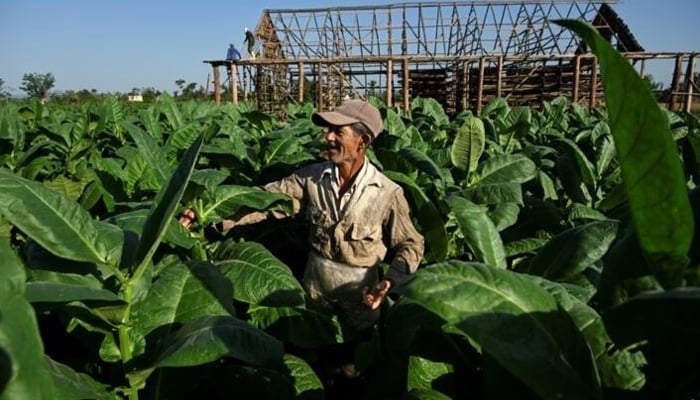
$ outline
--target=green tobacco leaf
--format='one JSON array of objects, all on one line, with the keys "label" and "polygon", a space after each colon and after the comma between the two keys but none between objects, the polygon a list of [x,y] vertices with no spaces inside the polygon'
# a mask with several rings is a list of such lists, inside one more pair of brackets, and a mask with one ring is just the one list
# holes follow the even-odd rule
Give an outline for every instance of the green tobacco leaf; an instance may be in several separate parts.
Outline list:
[{"label": "green tobacco leaf", "polygon": [[51,399],[62,400],[89,399],[102,400],[117,400],[121,398],[115,394],[108,391],[109,385],[98,382],[88,375],[83,373],[78,373],[70,367],[55,361],[49,357],[45,356],[46,365],[55,385],[55,390],[51,395]]},{"label": "green tobacco leaf", "polygon": [[452,179],[447,177],[436,163],[427,155],[423,152],[414,148],[407,147],[399,150],[399,155],[411,163],[415,168],[436,180],[440,181],[443,190],[446,183],[452,182]]},{"label": "green tobacco leaf", "polygon": [[642,249],[651,260],[654,272],[666,285],[675,286],[680,284],[682,272],[687,263],[687,257],[694,231],[694,225],[683,171],[676,146],[672,137],[666,116],[659,106],[649,87],[637,73],[627,59],[621,55],[589,24],[573,20],[558,20],[557,23],[576,32],[591,48],[598,58],[603,82],[611,132],[614,138],[631,212]]},{"label": "green tobacco leaf", "polygon": [[420,231],[424,236],[427,247],[426,258],[433,261],[443,261],[447,255],[448,247],[448,241],[442,214],[420,186],[411,178],[403,174],[392,171],[385,171],[385,175],[390,179],[402,185],[406,192],[410,194],[409,199],[412,199],[412,214],[417,221],[420,227]]},{"label": "green tobacco leaf", "polygon": [[509,203],[505,202],[496,205],[493,209],[488,210],[487,214],[492,221],[497,231],[500,232],[516,224],[520,213],[520,206],[515,203]]},{"label": "green tobacco leaf", "polygon": [[619,222],[611,220],[605,220],[592,222],[569,229],[559,234],[553,238],[541,249],[530,263],[528,273],[538,275],[553,280],[560,280],[568,278],[580,273],[605,255],[616,236]]},{"label": "green tobacco leaf", "polygon": [[309,400],[314,399],[323,399],[323,384],[310,366],[302,359],[290,354],[284,354],[284,362],[294,380],[294,383],[297,399]]},{"label": "green tobacco leaf", "polygon": [[256,366],[276,367],[282,363],[284,352],[282,343],[273,337],[259,330],[232,316],[202,316],[187,322],[176,333],[166,340],[166,348],[155,363],[156,367],[179,367],[200,365],[228,357]]},{"label": "green tobacco leaf", "polygon": [[[126,231],[137,232],[142,232],[145,223],[149,214],[149,210],[145,209],[138,209],[122,213],[110,217],[107,221],[113,223]],[[182,247],[188,249],[192,248],[196,242],[182,226],[177,219],[173,218],[168,227],[163,241],[172,245]]]},{"label": "green tobacco leaf", "polygon": [[213,257],[216,261],[214,263],[229,280],[234,284],[234,299],[252,304],[269,306],[290,307],[304,305],[304,290],[287,265],[284,264],[259,243],[252,242],[236,243],[232,241],[226,241],[219,249]]},{"label": "green tobacco leaf", "polygon": [[169,263],[160,273],[149,290],[147,296],[134,303],[132,307],[132,324],[139,333],[144,336],[156,329],[176,323],[184,323],[194,318],[206,315],[236,315],[233,306],[233,294],[231,284],[221,272],[211,264],[204,262],[192,262],[187,265],[180,263]]},{"label": "green tobacco leaf", "polygon": [[475,203],[480,204],[491,205],[505,203],[510,203],[523,204],[522,193],[522,187],[519,183],[507,182],[499,182],[501,183],[483,184],[479,184],[468,188],[461,191],[460,194],[467,199]]},{"label": "green tobacco leaf", "polygon": [[596,311],[585,303],[569,293],[567,289],[563,286],[544,279],[534,280],[553,295],[561,307],[568,312],[588,343],[595,359],[603,386],[625,390],[640,390],[646,381],[641,368],[645,361],[643,356],[639,353],[635,353],[622,349],[612,350],[608,347],[612,341],[606,330],[601,317]]},{"label": "green tobacco leaf", "polygon": [[583,337],[567,313],[560,308],[552,295],[538,285],[534,277],[490,267],[482,264],[453,261],[431,265],[420,270],[395,289],[406,298],[416,302],[444,319],[447,323],[475,341],[502,366],[543,398],[590,399],[601,399],[600,385],[592,355]]},{"label": "green tobacco leaf", "polygon": [[524,183],[535,177],[537,169],[535,163],[527,157],[519,154],[511,154],[509,155],[502,155],[496,156],[485,161],[481,165],[478,181],[473,184],[498,183],[505,182]]},{"label": "green tobacco leaf", "polygon": [[557,138],[556,141],[560,148],[560,152],[563,153],[568,154],[569,158],[575,160],[575,163],[578,168],[578,172],[583,181],[586,185],[592,185],[596,183],[596,172],[593,165],[576,143],[569,139],[565,138]]},{"label": "green tobacco leaf", "polygon": [[122,246],[123,235],[120,229],[93,220],[90,214],[76,203],[38,183],[21,178],[4,169],[0,169],[0,201],[3,205],[2,212],[6,219],[55,255],[72,260],[105,264],[113,266],[118,264]]},{"label": "green tobacco leaf", "polygon": [[434,381],[441,377],[452,373],[453,369],[452,365],[447,363],[430,361],[431,360],[416,356],[409,356],[408,383],[408,389],[432,389]]},{"label": "green tobacco leaf", "polygon": [[90,287],[78,284],[74,284],[40,281],[27,282],[25,296],[29,302],[34,303],[42,302],[49,303],[65,303],[75,301],[80,301],[123,302],[123,300],[109,290]]},{"label": "green tobacco leaf", "polygon": [[250,308],[249,313],[252,324],[286,343],[290,343],[301,348],[317,348],[335,344],[340,331],[338,323],[334,320],[331,311],[316,307],[311,302],[308,308],[275,307],[267,307],[261,306]]},{"label": "green tobacco leaf", "polygon": [[152,171],[157,182],[166,182],[171,173],[170,163],[169,163],[166,149],[160,146],[156,139],[147,133],[142,128],[130,123],[121,123],[131,136],[139,151],[142,160],[147,160],[147,168]]},{"label": "green tobacco leaf", "polygon": [[505,254],[501,238],[493,222],[488,216],[482,208],[463,198],[456,196],[450,196],[446,200],[455,216],[459,227],[466,241],[469,245],[478,260],[498,268],[506,268]]},{"label": "green tobacco leaf", "polygon": [[450,151],[451,160],[454,166],[469,173],[476,170],[480,158],[485,148],[485,130],[483,122],[480,118],[473,116],[468,116],[462,125],[457,128],[457,133],[451,147],[451,153]]},{"label": "green tobacco leaf", "polygon": [[1,239],[0,244],[0,260],[2,260],[2,273],[3,277],[0,281],[0,370],[2,374],[0,378],[0,399],[4,400],[25,399],[46,399],[53,398],[54,385],[44,363],[43,355],[44,350],[38,327],[34,310],[24,297],[25,279],[24,267],[18,257],[12,249],[7,239]]},{"label": "green tobacco leaf", "polygon": [[159,193],[144,226],[135,260],[137,274],[141,274],[162,240],[177,210],[178,205],[191,176],[203,142],[203,136],[200,136],[193,145],[183,155],[175,171]]},{"label": "green tobacco leaf", "polygon": [[284,194],[268,192],[257,187],[253,187],[233,185],[223,185],[215,188],[214,190],[205,192],[202,197],[203,205],[203,209],[198,211],[204,221],[210,221],[217,222],[231,216],[238,210],[243,207],[259,210],[265,210],[277,205],[282,206],[285,211],[291,212],[292,203],[290,197]]},{"label": "green tobacco leaf", "polygon": [[644,293],[634,297],[625,302],[606,311],[603,316],[608,332],[618,346],[623,347],[646,342],[652,347],[657,355],[663,354],[681,364],[685,361],[690,365],[695,365],[700,355],[700,349],[695,344],[700,334],[700,322],[697,317],[698,310],[700,306],[700,288],[695,287]]}]

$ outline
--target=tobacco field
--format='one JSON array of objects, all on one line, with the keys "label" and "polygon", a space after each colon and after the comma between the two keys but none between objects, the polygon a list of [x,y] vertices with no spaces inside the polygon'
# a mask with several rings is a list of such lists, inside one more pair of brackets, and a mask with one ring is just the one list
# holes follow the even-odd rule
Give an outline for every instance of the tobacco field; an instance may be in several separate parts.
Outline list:
[{"label": "tobacco field", "polygon": [[[426,255],[418,272],[394,289],[372,338],[360,345],[355,362],[371,398],[428,399],[607,399],[700,398],[700,245],[696,234],[700,209],[700,121],[696,116],[659,108],[642,79],[611,46],[586,26],[568,21],[598,55],[607,108],[593,109],[559,98],[535,108],[511,107],[505,99],[494,99],[477,115],[467,111],[450,118],[435,99],[413,98],[409,113],[370,99],[383,112],[385,131],[370,148],[369,159],[404,189],[417,228],[426,238]],[[224,237],[206,228],[243,208],[288,210],[291,204],[287,196],[263,192],[257,186],[286,176],[296,168],[322,158],[322,131],[311,123],[312,104],[288,105],[285,119],[263,113],[252,106],[176,100],[166,95],[153,104],[133,105],[112,99],[65,107],[41,102],[0,104],[0,399],[162,399],[201,398],[316,399],[329,398],[314,366],[315,350],[344,340],[333,314],[312,304],[299,283],[306,258],[306,225],[302,216],[233,229]],[[189,206],[199,217],[193,232],[184,230],[176,219]]]}]

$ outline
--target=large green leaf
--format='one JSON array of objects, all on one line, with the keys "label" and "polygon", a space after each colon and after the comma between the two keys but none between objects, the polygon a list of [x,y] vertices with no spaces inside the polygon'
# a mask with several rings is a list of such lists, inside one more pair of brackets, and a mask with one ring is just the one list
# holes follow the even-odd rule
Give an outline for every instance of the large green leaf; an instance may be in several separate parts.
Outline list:
[{"label": "large green leaf", "polygon": [[0,258],[2,262],[3,277],[0,281],[0,399],[4,400],[25,399],[50,399],[55,389],[44,363],[43,354],[44,350],[33,308],[24,297],[25,281],[24,267],[12,249],[7,239],[1,239],[0,244]]},{"label": "large green leaf", "polygon": [[468,116],[465,120],[462,125],[457,128],[457,133],[451,147],[451,160],[454,166],[469,173],[475,171],[485,146],[485,130],[483,122],[480,118],[473,116]]},{"label": "large green leaf", "polygon": [[385,171],[385,175],[392,180],[401,184],[408,194],[413,203],[412,214],[418,222],[420,229],[426,240],[427,249],[426,258],[432,261],[443,261],[447,255],[448,247],[447,233],[445,229],[444,219],[434,202],[433,203],[421,187],[414,180],[403,174],[392,171]]},{"label": "large green leaf", "polygon": [[611,340],[606,330],[601,317],[594,309],[568,292],[566,287],[544,279],[535,281],[553,295],[561,307],[568,312],[588,343],[595,359],[602,383],[605,387],[627,390],[640,390],[645,382],[645,376],[641,369],[645,361],[640,352],[633,353],[625,349],[610,349]]},{"label": "large green leaf", "polygon": [[167,327],[175,323],[184,323],[194,318],[206,315],[236,315],[233,306],[233,294],[231,284],[221,272],[211,264],[204,262],[191,262],[186,265],[182,263],[169,263],[159,274],[145,297],[135,302],[132,307],[132,325],[143,337],[159,327]]},{"label": "large green leaf", "polygon": [[415,168],[431,177],[433,179],[439,181],[441,185],[437,188],[444,190],[445,184],[452,182],[452,178],[445,175],[438,165],[427,155],[423,152],[417,149],[408,147],[399,150],[399,155],[410,162]]},{"label": "large green leaf", "polygon": [[14,225],[55,255],[72,260],[98,263],[114,266],[118,265],[122,246],[123,234],[119,228],[93,220],[89,213],[78,204],[36,182],[30,181],[19,177],[4,169],[0,169],[0,201],[3,205],[2,214]]},{"label": "large green leaf", "polygon": [[601,220],[592,222],[569,229],[559,234],[553,238],[542,248],[531,262],[529,268],[529,273],[553,280],[562,280],[573,276],[582,272],[605,255],[616,236],[619,222],[611,220]]},{"label": "large green leaf", "polygon": [[430,389],[433,387],[434,381],[444,376],[452,373],[453,369],[452,365],[446,363],[433,361],[417,356],[409,356],[408,387],[409,390],[416,389]]},{"label": "large green leaf", "polygon": [[323,384],[310,366],[302,359],[290,354],[284,354],[284,362],[294,380],[294,383],[297,399],[304,400],[319,399],[323,399]]},{"label": "large green leaf", "polygon": [[179,203],[192,173],[203,142],[203,136],[200,136],[184,154],[173,174],[158,195],[144,226],[135,260],[137,275],[142,274],[145,267],[152,257],[163,238],[169,225],[174,217]]},{"label": "large green leaf", "polygon": [[55,389],[50,398],[58,400],[92,399],[99,400],[114,400],[121,399],[114,393],[108,391],[109,385],[95,381],[92,377],[86,374],[77,372],[67,365],[57,362],[45,355],[46,365],[55,385]]},{"label": "large green leaf", "polygon": [[655,273],[666,285],[675,286],[680,284],[682,272],[687,263],[687,256],[694,230],[694,225],[683,171],[665,114],[659,107],[649,87],[637,73],[627,59],[621,55],[590,24],[572,20],[559,20],[557,23],[576,32],[590,47],[597,57],[600,66],[609,118],[609,125],[614,138],[632,215],[642,249],[652,261],[651,266]]},{"label": "large green leaf", "polygon": [[331,311],[311,303],[306,308],[278,307],[270,307],[260,306],[254,307],[249,310],[251,324],[267,332],[286,343],[290,343],[301,348],[317,348],[335,344],[340,332],[340,328]]},{"label": "large green leaf", "polygon": [[34,303],[42,302],[49,303],[66,303],[74,301],[87,301],[114,302],[119,303],[124,301],[109,290],[90,287],[79,284],[74,284],[53,282],[41,281],[33,281],[26,284],[25,296],[29,302]]},{"label": "large green leaf", "polygon": [[142,159],[147,161],[147,167],[155,176],[158,182],[166,182],[171,173],[171,168],[169,163],[166,149],[160,146],[154,137],[145,132],[142,128],[137,126],[132,123],[122,123],[138,148]]},{"label": "large green leaf", "polygon": [[182,326],[175,334],[166,339],[165,351],[160,354],[154,366],[159,367],[179,367],[200,365],[221,359],[223,357],[230,357],[255,366],[261,366],[276,367],[282,365],[284,352],[282,343],[276,339],[260,330],[255,328],[232,316],[202,316],[189,321]]},{"label": "large green leaf", "polygon": [[536,167],[533,161],[527,157],[519,154],[513,154],[509,155],[502,155],[496,156],[487,160],[482,163],[479,171],[479,175],[476,184],[510,182],[523,183],[528,181],[536,176]]},{"label": "large green leaf", "polygon": [[416,302],[444,319],[448,324],[479,343],[483,350],[511,373],[543,398],[592,399],[601,398],[600,384],[591,352],[581,334],[567,313],[559,307],[553,296],[537,284],[534,277],[494,268],[481,264],[453,261],[431,265],[420,270],[397,287],[397,291],[406,298]]},{"label": "large green leaf", "polygon": [[557,143],[561,153],[568,155],[570,159],[575,160],[575,164],[578,168],[578,174],[586,185],[593,185],[595,182],[596,172],[592,162],[587,157],[579,147],[578,145],[571,140],[566,138],[557,138],[556,143]]},{"label": "large green leaf", "polygon": [[491,183],[479,184],[465,189],[460,192],[460,195],[473,202],[479,204],[491,205],[505,203],[510,203],[523,204],[522,193],[522,187],[519,183],[509,182],[500,182],[496,183]]},{"label": "large green leaf", "polygon": [[273,255],[259,243],[252,242],[236,243],[232,241],[226,241],[214,255],[214,263],[229,280],[234,284],[234,299],[252,304],[269,306],[292,307],[304,304],[304,293],[303,289],[288,267]]},{"label": "large green leaf", "polygon": [[275,206],[279,206],[287,212],[291,212],[292,203],[290,197],[284,194],[268,192],[257,187],[253,187],[233,185],[221,185],[210,191],[205,192],[202,197],[203,209],[199,210],[199,214],[203,220],[217,222],[223,219],[230,217],[238,210],[243,207],[259,210],[265,210]]},{"label": "large green leaf", "polygon": [[493,222],[481,207],[459,196],[450,196],[446,200],[455,216],[459,227],[467,242],[478,260],[498,268],[506,268],[506,264],[505,253],[503,247],[503,243],[497,230]]}]

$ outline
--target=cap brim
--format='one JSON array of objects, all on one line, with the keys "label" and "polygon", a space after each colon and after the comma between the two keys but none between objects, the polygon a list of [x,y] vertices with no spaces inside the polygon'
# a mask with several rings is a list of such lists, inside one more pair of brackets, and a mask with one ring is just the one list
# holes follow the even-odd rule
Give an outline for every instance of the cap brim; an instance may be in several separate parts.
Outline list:
[{"label": "cap brim", "polygon": [[317,112],[312,115],[312,122],[318,126],[343,126],[353,124],[361,121],[360,120],[332,111],[328,111],[324,112]]}]

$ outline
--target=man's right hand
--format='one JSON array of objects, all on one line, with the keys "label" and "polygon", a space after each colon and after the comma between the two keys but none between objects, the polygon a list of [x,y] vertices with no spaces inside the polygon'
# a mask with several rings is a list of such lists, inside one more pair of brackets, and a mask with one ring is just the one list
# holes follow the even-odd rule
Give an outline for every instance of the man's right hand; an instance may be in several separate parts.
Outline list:
[{"label": "man's right hand", "polygon": [[193,224],[196,219],[196,215],[192,209],[186,209],[178,220],[185,229],[190,230]]}]

